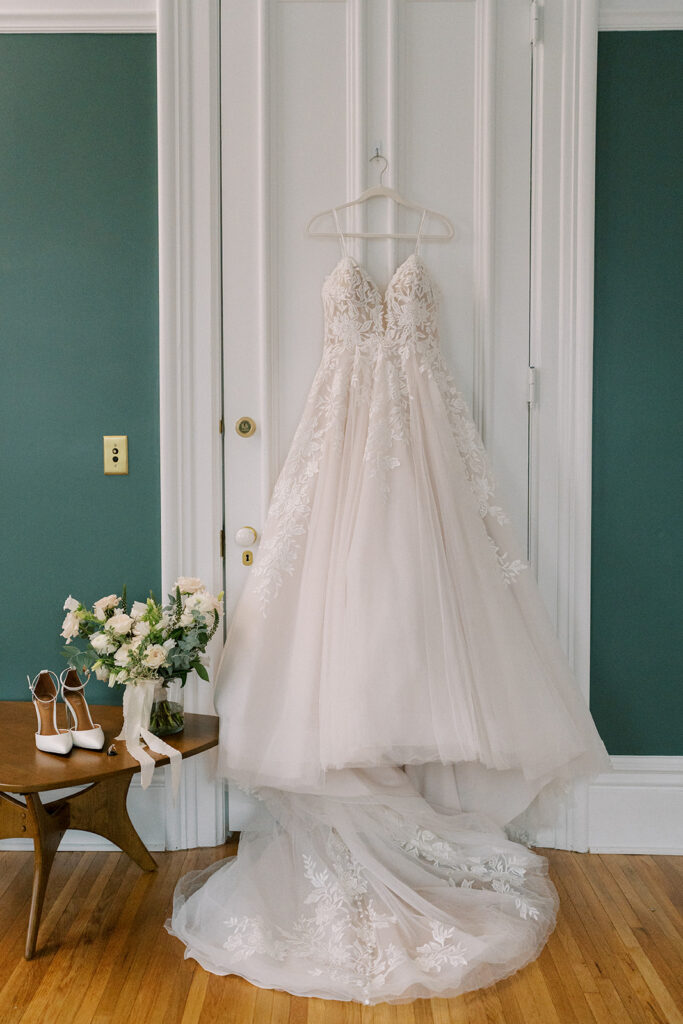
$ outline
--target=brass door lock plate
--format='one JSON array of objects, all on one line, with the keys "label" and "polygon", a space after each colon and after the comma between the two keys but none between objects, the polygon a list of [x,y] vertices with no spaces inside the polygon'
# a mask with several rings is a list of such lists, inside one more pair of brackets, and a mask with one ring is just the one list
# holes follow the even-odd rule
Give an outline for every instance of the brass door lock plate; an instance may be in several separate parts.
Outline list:
[{"label": "brass door lock plate", "polygon": [[242,564],[246,566],[250,566],[253,562],[253,553],[249,550],[245,550],[242,554]]},{"label": "brass door lock plate", "polygon": [[109,435],[103,437],[104,449],[104,471],[105,475],[128,475],[128,440],[127,435]]},{"label": "brass door lock plate", "polygon": [[251,436],[255,432],[256,428],[254,420],[249,417],[245,416],[238,419],[235,424],[235,429],[238,435],[245,438]]}]

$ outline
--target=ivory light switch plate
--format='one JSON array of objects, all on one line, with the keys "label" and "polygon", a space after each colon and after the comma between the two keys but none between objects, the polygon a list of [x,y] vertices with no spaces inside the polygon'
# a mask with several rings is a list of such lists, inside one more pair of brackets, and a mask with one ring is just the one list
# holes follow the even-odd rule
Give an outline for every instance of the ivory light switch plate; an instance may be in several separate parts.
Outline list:
[{"label": "ivory light switch plate", "polygon": [[103,437],[104,447],[104,471],[105,475],[124,475],[128,474],[128,439],[126,435],[112,435]]}]

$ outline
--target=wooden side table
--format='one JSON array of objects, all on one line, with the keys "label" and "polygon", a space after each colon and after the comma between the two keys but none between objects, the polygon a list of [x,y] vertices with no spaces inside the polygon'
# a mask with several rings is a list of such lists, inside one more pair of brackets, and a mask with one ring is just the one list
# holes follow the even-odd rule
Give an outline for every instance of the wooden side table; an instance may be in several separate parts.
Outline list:
[{"label": "wooden side table", "polygon": [[[0,747],[0,838],[31,837],[34,842],[34,878],[25,953],[26,960],[34,955],[45,893],[53,860],[65,831],[69,828],[95,833],[113,842],[146,872],[156,870],[157,865],[134,828],[127,811],[126,799],[132,776],[141,769],[139,763],[130,756],[123,741],[116,742],[118,755],[108,757],[106,750],[123,727],[121,707],[91,706],[93,720],[101,725],[106,736],[104,751],[98,752],[74,748],[67,757],[41,752],[35,747],[36,715],[31,702],[0,702],[0,717],[3,741]],[[216,746],[218,741],[218,719],[213,716],[186,714],[184,732],[164,738],[186,758]],[[76,786],[88,787],[74,794],[44,804],[39,797],[41,792]],[[150,752],[158,765],[168,764],[170,759]],[[23,795],[25,804],[9,794]]]}]

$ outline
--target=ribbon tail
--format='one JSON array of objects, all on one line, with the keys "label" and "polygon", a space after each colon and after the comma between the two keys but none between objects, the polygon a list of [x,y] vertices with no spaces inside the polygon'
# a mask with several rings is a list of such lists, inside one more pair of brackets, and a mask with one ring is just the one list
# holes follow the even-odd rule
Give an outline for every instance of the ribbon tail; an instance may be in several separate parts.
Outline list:
[{"label": "ribbon tail", "polygon": [[126,686],[123,702],[123,728],[117,739],[125,741],[129,753],[141,764],[141,786],[143,790],[148,788],[151,782],[156,761],[143,747],[144,742],[153,751],[168,757],[170,762],[174,803],[179,789],[182,759],[179,752],[149,731],[150,716],[154,692],[154,680]]},{"label": "ribbon tail", "polygon": [[170,762],[172,786],[173,801],[175,805],[180,782],[182,759],[180,752],[168,744],[145,728],[141,728],[141,733],[143,738],[151,749],[158,753],[168,757]]},{"label": "ribbon tail", "polygon": [[151,783],[156,762],[154,758],[138,744],[126,741],[128,752],[140,763],[141,769],[140,773],[141,779],[141,789],[146,790]]}]

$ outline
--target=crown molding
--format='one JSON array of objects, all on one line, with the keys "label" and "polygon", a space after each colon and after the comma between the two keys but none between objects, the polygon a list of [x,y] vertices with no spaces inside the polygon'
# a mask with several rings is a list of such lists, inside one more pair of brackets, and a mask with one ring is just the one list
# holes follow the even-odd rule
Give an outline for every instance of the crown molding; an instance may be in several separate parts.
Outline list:
[{"label": "crown molding", "polygon": [[156,32],[157,13],[155,0],[72,0],[68,3],[48,2],[40,0],[0,0],[0,32],[7,33],[139,33]]},{"label": "crown molding", "polygon": [[599,7],[598,26],[599,31],[639,31],[683,30],[683,0],[672,0],[668,3],[658,4],[641,0],[601,0]]}]

